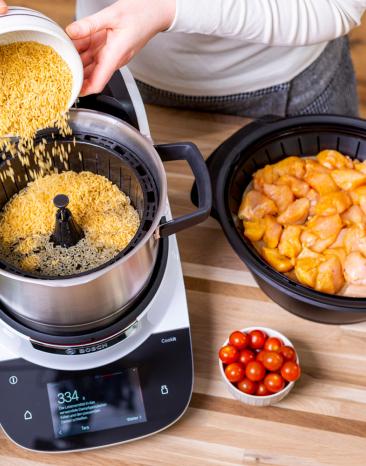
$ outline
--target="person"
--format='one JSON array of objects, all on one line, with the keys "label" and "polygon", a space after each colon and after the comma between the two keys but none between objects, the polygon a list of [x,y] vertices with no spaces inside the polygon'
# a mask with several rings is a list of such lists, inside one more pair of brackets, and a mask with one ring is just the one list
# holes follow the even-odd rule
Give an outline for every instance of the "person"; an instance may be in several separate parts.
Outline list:
[{"label": "person", "polygon": [[[119,0],[77,0],[77,20],[65,28],[81,55],[85,72],[82,94],[99,93],[116,69],[128,64],[138,84],[145,102],[177,107],[255,117],[267,114],[282,116],[301,114],[326,113],[357,115],[358,107],[355,77],[347,37],[348,32],[359,24],[366,7],[366,0]],[[6,3],[0,0],[0,6]]]}]

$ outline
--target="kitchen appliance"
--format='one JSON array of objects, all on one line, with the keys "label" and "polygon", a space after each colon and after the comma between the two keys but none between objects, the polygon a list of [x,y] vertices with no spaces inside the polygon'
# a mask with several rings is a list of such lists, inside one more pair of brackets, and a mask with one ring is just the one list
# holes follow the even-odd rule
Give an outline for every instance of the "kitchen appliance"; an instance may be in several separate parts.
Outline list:
[{"label": "kitchen appliance", "polygon": [[[26,318],[9,306],[0,303],[0,422],[7,435],[19,445],[32,450],[54,452],[88,449],[132,440],[156,433],[174,423],[185,412],[191,396],[193,378],[192,355],[188,313],[178,248],[174,232],[202,220],[208,215],[211,203],[209,178],[203,160],[191,144],[163,146],[161,153],[165,159],[186,159],[192,148],[196,159],[190,162],[201,183],[201,207],[191,214],[172,221],[162,172],[148,179],[156,185],[156,194],[161,200],[148,222],[148,226],[134,244],[138,253],[149,245],[141,258],[128,269],[123,268],[113,279],[108,292],[112,293],[130,279],[125,275],[135,267],[141,275],[143,286],[112,315],[89,326],[73,322],[69,329],[61,324],[43,325]],[[84,157],[84,165],[78,170],[95,168],[96,154],[105,154],[106,145],[111,152],[118,148],[121,156],[139,153],[137,147],[127,138],[123,141],[113,139],[114,146],[107,131],[111,124],[114,130],[122,125],[128,128],[125,134],[134,134],[136,140],[153,152],[147,121],[142,102],[134,81],[126,68],[114,75],[103,94],[84,99],[79,105],[102,112],[104,119],[99,134],[91,124],[90,131],[75,135],[78,143],[82,136],[94,149],[94,166],[88,157]],[[145,207],[153,199],[147,190],[142,197],[135,181],[140,176],[148,178],[145,172],[125,163],[128,168],[131,200],[143,218]],[[132,250],[104,267],[108,274],[127,262]],[[20,275],[19,271],[9,269],[7,273],[20,280],[19,290],[26,283],[37,283],[35,278]],[[94,309],[98,296],[88,287],[82,297]],[[64,278],[65,312],[70,304],[68,283],[81,277]],[[124,181],[127,170],[118,172],[117,184],[125,189]],[[90,122],[90,115],[98,115],[90,110],[81,110],[75,113],[86,116],[85,121]],[[116,173],[111,162],[106,173],[111,177]],[[102,269],[91,273],[92,279],[101,277]],[[36,311],[37,299],[29,302]],[[149,273],[141,264],[151,266]],[[56,287],[61,287],[60,280],[55,280]],[[140,133],[131,129],[132,125],[139,129]],[[85,144],[82,154],[88,154]],[[152,261],[143,261],[147,255]],[[101,294],[103,287],[96,286]]]},{"label": "kitchen appliance", "polygon": [[[354,158],[366,160],[366,122],[362,119],[328,115],[302,116],[283,119],[269,117],[251,123],[238,131],[217,148],[209,158],[207,164],[211,178],[213,190],[213,206],[211,215],[219,221],[227,238],[234,250],[247,266],[262,290],[278,304],[289,311],[304,318],[320,322],[338,324],[353,323],[366,320],[366,298],[354,298],[322,293],[304,286],[275,271],[257,253],[249,240],[244,237],[242,224],[237,217],[238,210],[244,190],[250,182],[252,174],[265,165],[274,163],[288,156],[297,155],[306,157],[313,156],[323,149],[335,149]],[[193,189],[193,200],[197,190]]]}]

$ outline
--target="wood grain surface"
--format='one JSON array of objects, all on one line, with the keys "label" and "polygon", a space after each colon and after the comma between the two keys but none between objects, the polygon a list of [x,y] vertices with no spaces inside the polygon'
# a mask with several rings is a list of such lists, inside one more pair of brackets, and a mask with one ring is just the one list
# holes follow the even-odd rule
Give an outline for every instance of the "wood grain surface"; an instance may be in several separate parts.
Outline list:
[{"label": "wood grain surface", "polygon": [[[88,452],[57,455],[31,453],[16,446],[0,431],[0,466],[86,465],[131,466],[173,465],[186,466],[220,465],[315,466],[365,466],[366,460],[366,323],[344,326],[333,326],[314,323],[299,318],[287,312],[274,303],[261,292],[245,266],[234,254],[216,222],[210,219],[201,225],[181,233],[178,237],[186,285],[194,348],[195,382],[192,401],[187,412],[181,420],[169,429],[155,436],[136,442]],[[291,394],[275,407],[257,408],[242,405],[232,398],[221,381],[217,363],[217,350],[232,329],[258,324],[272,327],[287,335],[295,344],[302,362],[303,375]],[[206,156],[221,142],[246,122],[242,118],[203,114],[149,107],[148,113],[155,142],[194,141]],[[175,214],[186,212],[192,208],[189,200],[192,177],[185,163],[166,163],[169,186],[169,197]],[[73,1],[21,1],[15,3],[32,6],[44,11],[65,24],[72,16],[71,8]],[[362,57],[366,53],[361,29],[354,34],[353,44],[359,76],[366,64]],[[361,98],[366,100],[363,79],[360,78]]]}]

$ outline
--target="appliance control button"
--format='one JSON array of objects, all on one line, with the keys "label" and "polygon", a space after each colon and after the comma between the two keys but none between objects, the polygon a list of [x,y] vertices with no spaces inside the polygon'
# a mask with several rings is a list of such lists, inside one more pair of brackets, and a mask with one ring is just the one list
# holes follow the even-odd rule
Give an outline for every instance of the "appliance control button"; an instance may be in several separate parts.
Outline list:
[{"label": "appliance control button", "polygon": [[18,377],[14,375],[13,375],[9,377],[9,384],[14,385],[16,385],[18,382]]},{"label": "appliance control button", "polygon": [[26,412],[25,410],[24,416],[24,420],[29,421],[30,419],[31,421],[33,417],[31,412],[28,409]]},{"label": "appliance control button", "polygon": [[169,391],[167,385],[161,385],[161,394],[164,395],[168,395]]}]

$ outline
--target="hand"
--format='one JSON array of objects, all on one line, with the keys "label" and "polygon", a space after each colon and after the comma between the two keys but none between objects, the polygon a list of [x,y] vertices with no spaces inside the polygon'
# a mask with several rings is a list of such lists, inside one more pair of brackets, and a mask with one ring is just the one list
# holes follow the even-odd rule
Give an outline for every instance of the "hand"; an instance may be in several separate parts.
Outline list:
[{"label": "hand", "polygon": [[84,68],[84,82],[80,95],[86,95],[101,92],[115,71],[130,61],[145,45],[148,41],[158,33],[168,29],[174,20],[176,5],[176,0],[121,0],[93,15],[75,22],[67,27],[66,31],[74,43],[81,57]]},{"label": "hand", "polygon": [[4,0],[0,0],[0,15],[6,14],[8,9],[6,2]]}]

